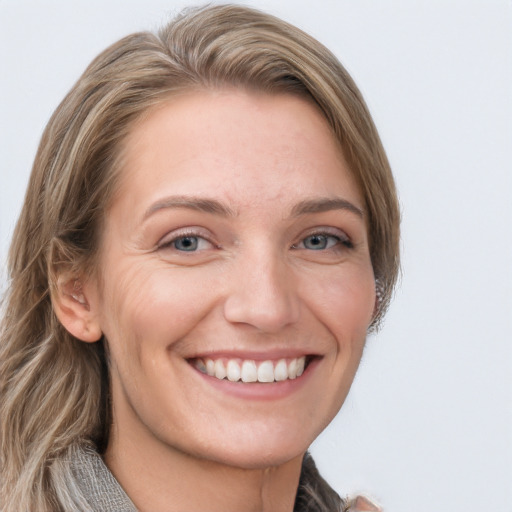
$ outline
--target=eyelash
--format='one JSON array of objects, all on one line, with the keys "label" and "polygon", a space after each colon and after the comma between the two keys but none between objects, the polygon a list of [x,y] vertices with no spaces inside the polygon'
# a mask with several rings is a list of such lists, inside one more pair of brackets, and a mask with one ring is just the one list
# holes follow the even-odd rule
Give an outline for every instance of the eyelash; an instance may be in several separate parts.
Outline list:
[{"label": "eyelash", "polygon": [[[338,231],[335,233],[325,230],[310,233],[304,237],[297,243],[292,245],[291,248],[297,250],[325,251],[332,250],[352,249],[354,245],[346,234],[340,235]],[[158,244],[158,249],[165,249],[169,248],[181,253],[192,252],[196,252],[198,248],[194,248],[190,251],[177,249],[176,245],[178,242],[188,238],[206,242],[216,248],[220,248],[207,237],[195,230],[187,230],[178,233],[171,239]],[[303,247],[299,247],[300,244],[304,244],[305,241],[314,237],[326,239],[326,243],[328,246],[329,240],[333,240],[336,242],[330,246],[323,247],[318,249]]]},{"label": "eyelash", "polygon": [[320,251],[335,250],[342,250],[342,246],[346,249],[350,249],[354,248],[354,245],[348,237],[344,234],[340,236],[339,232],[333,233],[327,230],[322,230],[324,231],[313,232],[302,238],[299,243],[292,246],[293,249],[299,249],[315,251],[315,249],[308,249],[307,247],[299,247],[299,244],[303,244],[309,238],[317,237],[319,238],[323,237],[328,240],[335,240],[335,243],[329,247],[322,248],[316,250]]},{"label": "eyelash", "polygon": [[182,231],[175,235],[170,239],[158,244],[157,248],[160,249],[168,249],[166,248],[177,250],[175,251],[183,253],[190,252],[197,252],[194,250],[188,251],[184,250],[180,250],[176,247],[176,243],[187,238],[192,239],[196,239],[204,241],[213,246],[218,247],[214,243],[205,236],[201,234],[194,230],[189,230],[185,231]]}]

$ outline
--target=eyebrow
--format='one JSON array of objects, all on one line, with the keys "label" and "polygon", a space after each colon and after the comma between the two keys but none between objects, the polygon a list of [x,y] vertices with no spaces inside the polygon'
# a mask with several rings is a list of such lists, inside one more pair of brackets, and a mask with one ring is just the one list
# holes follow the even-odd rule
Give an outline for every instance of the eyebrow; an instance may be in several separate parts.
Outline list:
[{"label": "eyebrow", "polygon": [[[199,198],[187,196],[170,196],[157,201],[148,208],[144,214],[143,221],[160,210],[174,208],[181,208],[219,215],[225,217],[236,217],[236,212],[217,200],[208,198]],[[320,198],[301,201],[292,208],[291,213],[292,218],[307,214],[327,212],[333,210],[346,210],[351,212],[362,218],[364,217],[363,211],[352,203],[342,198]]]},{"label": "eyebrow", "polygon": [[223,217],[236,216],[235,212],[220,202],[214,199],[183,196],[170,196],[157,201],[148,208],[143,216],[143,220],[145,220],[157,211],[170,208],[181,208],[190,209],[202,212],[225,216]]},{"label": "eyebrow", "polygon": [[364,211],[347,200],[340,198],[320,198],[318,199],[304,200],[294,206],[291,213],[294,217],[306,214],[327,212],[333,210],[346,210],[351,212],[364,219]]}]

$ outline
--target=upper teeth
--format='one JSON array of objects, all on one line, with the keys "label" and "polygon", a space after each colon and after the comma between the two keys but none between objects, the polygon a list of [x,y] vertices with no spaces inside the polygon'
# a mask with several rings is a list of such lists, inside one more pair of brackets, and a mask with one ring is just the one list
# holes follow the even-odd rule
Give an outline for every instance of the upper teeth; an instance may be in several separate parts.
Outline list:
[{"label": "upper teeth", "polygon": [[290,359],[281,359],[276,361],[268,360],[257,362],[253,360],[229,359],[214,359],[207,358],[194,360],[195,367],[207,375],[221,379],[227,378],[229,381],[256,382],[267,383],[277,381],[283,381],[289,379],[294,379],[302,375],[304,370],[306,357],[302,357]]}]

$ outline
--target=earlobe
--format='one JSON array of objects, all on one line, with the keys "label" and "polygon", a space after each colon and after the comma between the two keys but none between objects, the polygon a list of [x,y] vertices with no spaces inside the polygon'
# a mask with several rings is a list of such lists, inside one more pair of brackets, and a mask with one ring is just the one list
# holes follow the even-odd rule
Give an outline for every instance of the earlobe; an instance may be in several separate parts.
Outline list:
[{"label": "earlobe", "polygon": [[63,276],[58,280],[55,292],[52,297],[52,304],[57,317],[60,322],[71,335],[85,342],[96,342],[102,337],[102,333],[97,312],[98,310],[96,298],[96,294],[92,292],[92,286],[84,287],[81,281],[75,278],[67,278]]}]

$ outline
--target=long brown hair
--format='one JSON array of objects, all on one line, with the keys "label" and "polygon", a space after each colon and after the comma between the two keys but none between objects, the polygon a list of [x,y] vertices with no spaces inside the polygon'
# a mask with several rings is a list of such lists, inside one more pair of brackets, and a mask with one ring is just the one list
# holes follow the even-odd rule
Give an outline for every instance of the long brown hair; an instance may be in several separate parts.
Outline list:
[{"label": "long brown hair", "polygon": [[[3,512],[87,510],[68,483],[67,454],[77,442],[93,443],[100,452],[107,445],[110,420],[108,371],[103,340],[95,344],[83,343],[72,337],[58,322],[51,305],[58,277],[64,272],[79,275],[94,273],[103,215],[115,191],[120,165],[119,147],[133,123],[149,109],[178,91],[227,86],[307,96],[317,104],[336,136],[365,200],[371,259],[381,293],[376,325],[386,309],[398,274],[399,210],[392,175],[381,142],[360,92],[341,64],[324,46],[300,30],[270,15],[245,7],[228,5],[185,10],[157,34],[143,32],[130,35],[108,48],[93,61],[56,110],[45,129],[33,167],[24,205],[13,237],[8,264],[8,285],[0,334],[1,503]],[[305,465],[299,498],[301,510],[331,510],[344,504],[309,464]]]}]

